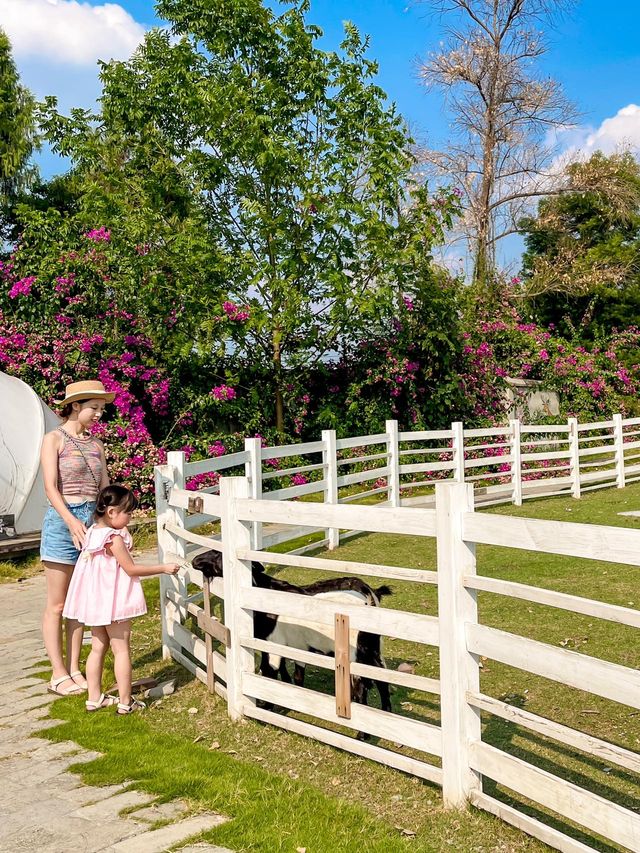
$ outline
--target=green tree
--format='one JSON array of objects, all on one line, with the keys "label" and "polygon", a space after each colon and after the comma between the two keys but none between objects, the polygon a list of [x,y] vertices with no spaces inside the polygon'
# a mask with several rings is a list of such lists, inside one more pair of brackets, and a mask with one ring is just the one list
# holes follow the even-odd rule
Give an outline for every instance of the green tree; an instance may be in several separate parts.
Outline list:
[{"label": "green tree", "polygon": [[[322,32],[304,21],[309,5],[303,0],[277,15],[256,0],[213,4],[207,0],[160,0],[157,12],[169,21],[171,28],[152,31],[129,62],[111,63],[102,67],[101,113],[95,117],[77,112],[67,121],[50,109],[47,128],[61,151],[75,157],[84,146],[94,160],[95,193],[112,169],[96,168],[94,139],[110,140],[110,150],[148,186],[181,186],[203,211],[211,277],[201,289],[200,324],[192,342],[204,353],[226,346],[237,363],[251,364],[271,387],[277,429],[285,430],[285,395],[293,379],[343,345],[344,339],[383,321],[401,297],[406,277],[413,275],[412,245],[416,234],[427,253],[451,214],[447,199],[435,206],[421,186],[411,186],[413,164],[405,125],[375,82],[376,64],[366,57],[368,43],[348,24],[340,52],[322,52],[316,43]],[[223,323],[225,298],[228,314],[245,318],[241,323]],[[148,208],[137,204],[143,223]],[[164,205],[156,205],[157,216],[164,216]]]},{"label": "green tree", "polygon": [[533,313],[545,324],[552,322],[568,331],[573,330],[592,336],[599,330],[604,332],[640,325],[640,165],[630,153],[607,155],[598,152],[586,163],[576,163],[569,167],[569,177],[580,185],[584,171],[599,175],[599,191],[576,191],[545,199],[539,204],[537,216],[522,221],[526,248],[523,258],[524,289]]},{"label": "green tree", "polygon": [[15,64],[12,57],[10,41],[4,31],[0,29],[0,206],[3,210],[0,214],[0,225],[4,228],[7,215],[6,209],[25,186],[29,177],[33,172],[29,165],[35,142],[34,101],[30,92],[21,85]]},{"label": "green tree", "polygon": [[109,244],[108,263],[104,278],[94,276],[86,285],[85,295],[98,307],[110,303],[144,321],[152,332],[155,346],[175,372],[184,361],[184,369],[196,372],[197,346],[201,317],[219,313],[221,284],[224,280],[198,188],[187,173],[176,166],[157,139],[150,134],[142,145],[128,146],[125,138],[108,125],[103,116],[75,109],[68,118],[57,113],[55,98],[47,98],[39,120],[44,133],[54,150],[72,161],[70,173],[37,186],[17,207],[17,231],[22,235],[15,261],[21,268],[45,279],[58,271],[58,257],[80,252],[87,245],[86,234],[101,229],[109,234],[108,240],[97,241],[102,248]]}]

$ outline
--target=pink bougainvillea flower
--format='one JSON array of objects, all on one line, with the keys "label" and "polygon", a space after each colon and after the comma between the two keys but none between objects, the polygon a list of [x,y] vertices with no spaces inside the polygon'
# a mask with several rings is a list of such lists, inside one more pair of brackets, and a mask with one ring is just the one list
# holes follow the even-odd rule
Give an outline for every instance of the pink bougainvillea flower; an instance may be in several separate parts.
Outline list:
[{"label": "pink bougainvillea flower", "polygon": [[218,457],[222,456],[226,453],[226,449],[224,444],[220,440],[216,440],[213,444],[209,446],[207,452],[209,456]]},{"label": "pink bougainvillea flower", "polygon": [[231,320],[239,322],[243,322],[249,318],[250,314],[249,310],[247,306],[239,306],[229,300],[222,303],[222,309],[226,316]]},{"label": "pink bougainvillea flower", "polygon": [[206,488],[218,485],[220,476],[218,472],[206,472],[201,474],[196,475],[191,478],[187,479],[185,486],[187,490],[195,491]]},{"label": "pink bougainvillea flower", "polygon": [[32,287],[36,280],[36,276],[28,276],[14,283],[9,292],[9,298],[14,299],[22,295],[27,296],[30,294]]},{"label": "pink bougainvillea flower", "polygon": [[84,234],[84,237],[94,242],[109,242],[111,238],[111,232],[103,226],[99,228],[90,230]]},{"label": "pink bougainvillea flower", "polygon": [[235,389],[227,385],[220,385],[211,389],[210,394],[216,401],[220,402],[234,399],[237,395]]}]

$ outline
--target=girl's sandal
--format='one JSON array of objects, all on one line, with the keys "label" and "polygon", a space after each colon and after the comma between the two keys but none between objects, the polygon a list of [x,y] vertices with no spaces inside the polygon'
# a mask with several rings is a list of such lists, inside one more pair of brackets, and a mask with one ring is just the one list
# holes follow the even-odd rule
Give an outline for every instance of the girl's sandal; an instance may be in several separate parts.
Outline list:
[{"label": "girl's sandal", "polygon": [[[59,678],[51,680],[47,687],[47,691],[52,694],[63,697],[66,696],[74,696],[84,692],[84,688],[82,688],[73,681],[71,675],[66,675]],[[60,685],[67,681],[72,681],[73,686],[64,690],[60,689]]]},{"label": "girl's sandal", "polygon": [[141,701],[133,698],[129,705],[119,702],[116,711],[117,715],[127,715],[134,712],[142,710],[146,708],[146,704]]},{"label": "girl's sandal", "polygon": [[92,713],[117,703],[117,698],[101,693],[99,700],[95,701],[87,700],[85,703],[86,711]]}]

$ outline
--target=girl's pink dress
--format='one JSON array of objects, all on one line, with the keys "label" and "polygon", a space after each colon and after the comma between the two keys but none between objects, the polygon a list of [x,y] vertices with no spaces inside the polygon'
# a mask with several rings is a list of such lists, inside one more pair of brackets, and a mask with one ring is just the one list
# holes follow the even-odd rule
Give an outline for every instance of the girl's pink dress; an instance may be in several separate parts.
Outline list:
[{"label": "girl's pink dress", "polygon": [[115,622],[127,620],[145,614],[147,610],[142,588],[139,578],[129,576],[117,562],[115,558],[106,552],[106,546],[117,536],[121,536],[128,550],[132,548],[132,539],[127,529],[116,530],[109,527],[98,527],[94,525],[88,529],[80,556],[74,569],[64,605],[63,616],[90,626],[105,626]]}]

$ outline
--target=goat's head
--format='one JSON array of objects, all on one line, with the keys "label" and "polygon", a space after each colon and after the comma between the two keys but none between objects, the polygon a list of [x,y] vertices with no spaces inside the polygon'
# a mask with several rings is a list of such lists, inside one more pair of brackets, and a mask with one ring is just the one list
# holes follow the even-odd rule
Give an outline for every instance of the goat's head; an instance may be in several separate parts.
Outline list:
[{"label": "goat's head", "polygon": [[[203,576],[211,580],[216,577],[222,577],[223,571],[223,563],[222,552],[215,550],[209,550],[198,555],[191,560],[192,567],[201,572]],[[256,577],[265,573],[265,567],[260,563],[252,561],[251,566],[255,584]]]},{"label": "goat's head", "polygon": [[222,576],[223,568],[222,553],[216,550],[209,550],[198,555],[191,561],[194,568],[202,573],[204,577],[211,579]]}]

